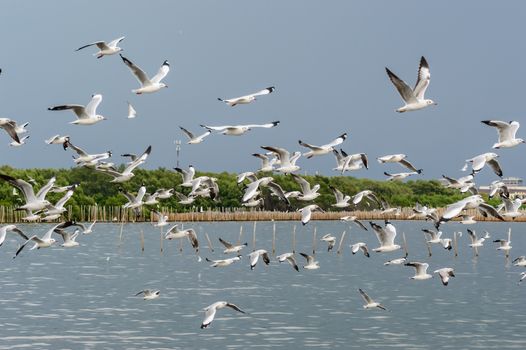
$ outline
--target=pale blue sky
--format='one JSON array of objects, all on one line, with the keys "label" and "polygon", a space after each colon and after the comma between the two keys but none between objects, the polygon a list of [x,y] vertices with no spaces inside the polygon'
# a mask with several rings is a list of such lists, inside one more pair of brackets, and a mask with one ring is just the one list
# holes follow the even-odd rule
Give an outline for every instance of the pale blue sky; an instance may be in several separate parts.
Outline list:
[{"label": "pale blue sky", "polygon": [[[242,137],[212,136],[201,145],[183,145],[180,165],[194,164],[198,170],[239,172],[257,168],[260,162],[250,154],[261,151],[259,145],[272,145],[304,151],[297,143],[298,138],[313,144],[323,144],[348,131],[349,137],[342,146],[347,153],[366,152],[371,160],[371,170],[351,173],[359,177],[384,178],[383,171],[405,171],[397,165],[380,166],[374,158],[391,153],[405,153],[416,166],[425,169],[422,178],[438,178],[442,173],[458,177],[464,160],[489,150],[498,137],[493,129],[480,123],[484,119],[516,120],[522,122],[524,113],[525,47],[524,2],[445,1],[439,2],[405,1],[283,1],[258,2],[236,1],[46,1],[4,1],[0,19],[0,38],[4,48],[0,53],[0,82],[1,116],[31,123],[28,145],[11,150],[7,135],[0,133],[0,163],[19,167],[71,167],[71,152],[43,144],[45,139],[55,134],[70,134],[74,143],[93,154],[111,149],[116,155],[127,152],[141,152],[151,143],[153,150],[145,168],[172,167],[175,163],[175,139],[185,140],[178,125],[200,133],[199,124],[219,125],[282,121],[278,127],[270,130],[256,130]],[[170,87],[152,95],[136,96],[130,92],[139,85],[118,56],[94,58],[95,47],[73,52],[77,47],[98,40],[111,40],[125,34],[123,54],[150,74],[154,74],[166,58],[171,64],[171,70],[165,81]],[[400,115],[393,111],[403,103],[385,73],[385,65],[413,86],[419,59],[423,54],[429,61],[432,79],[426,96],[438,102],[438,107]],[[109,119],[94,126],[83,127],[67,124],[75,118],[71,112],[49,112],[46,107],[67,103],[87,104],[92,93],[102,93],[104,99],[98,111]],[[505,176],[524,176],[526,145],[498,151]],[[271,85],[277,90],[252,104],[231,108],[217,101],[216,97],[232,97],[255,91]],[[333,174],[334,160],[332,156],[298,161],[304,172]],[[127,100],[138,110],[137,120],[126,120]],[[485,183],[496,178],[489,170],[484,170],[479,179]],[[526,137],[526,130],[519,129],[519,136]],[[115,155],[113,161],[120,163],[122,158]]]}]

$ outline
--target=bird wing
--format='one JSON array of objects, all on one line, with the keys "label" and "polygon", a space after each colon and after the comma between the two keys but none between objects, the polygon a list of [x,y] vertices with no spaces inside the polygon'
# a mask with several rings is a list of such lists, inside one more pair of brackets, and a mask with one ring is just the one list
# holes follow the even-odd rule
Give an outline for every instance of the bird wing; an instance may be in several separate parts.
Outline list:
[{"label": "bird wing", "polygon": [[493,120],[483,120],[481,122],[489,126],[496,128],[498,135],[499,139],[498,140],[499,143],[504,141],[513,139],[518,128],[518,124],[512,133],[511,124],[503,121]]},{"label": "bird wing", "polygon": [[491,159],[487,161],[487,164],[491,167],[493,171],[497,176],[501,177],[503,176],[503,172],[498,161],[495,159]]},{"label": "bird wing", "polygon": [[418,168],[417,170],[410,162],[405,159],[403,159],[399,161],[399,163],[410,170],[414,172],[418,172]]},{"label": "bird wing", "polygon": [[300,253],[300,255],[304,257],[307,261],[307,264],[311,264],[314,260],[315,259],[311,256],[304,253]]},{"label": "bird wing", "polygon": [[354,224],[355,223],[359,226],[366,231],[368,231],[367,227],[360,221],[357,219],[353,220]]},{"label": "bird wing", "polygon": [[159,69],[156,75],[152,77],[151,82],[154,83],[159,83],[168,73],[170,69],[170,66],[167,60],[165,60]]},{"label": "bird wing", "polygon": [[0,174],[0,178],[17,188],[22,192],[27,202],[28,201],[34,201],[37,199],[34,193],[32,185],[25,181],[21,179],[16,179],[10,176],[4,174]]},{"label": "bird wing", "polygon": [[420,101],[424,99],[424,95],[428,86],[430,82],[430,72],[428,64],[425,58],[422,56],[420,61],[417,80],[413,91],[416,99]]},{"label": "bird wing", "polygon": [[51,177],[47,184],[40,188],[41,189],[37,192],[36,197],[40,200],[44,200],[45,197],[50,190],[53,186],[56,180],[56,178],[55,177]]},{"label": "bird wing", "polygon": [[123,174],[126,173],[130,173],[138,166],[145,162],[147,158],[151,152],[152,147],[151,146],[151,145],[147,147],[147,148],[143,153],[142,155],[137,158],[130,164],[127,167],[123,172]]},{"label": "bird wing", "polygon": [[222,131],[226,129],[232,128],[243,127],[241,126],[234,126],[230,125],[220,126],[210,126],[201,124],[200,126],[204,128],[216,131]]},{"label": "bird wing", "polygon": [[73,104],[70,104],[66,105],[61,105],[48,108],[48,110],[55,111],[66,110],[70,110],[71,108],[78,118],[84,118],[85,107],[83,105]]},{"label": "bird wing", "polygon": [[244,125],[245,127],[250,128],[271,128],[276,126],[281,122],[279,121],[274,121],[274,122],[263,124],[252,124]]},{"label": "bird wing", "polygon": [[286,205],[290,205],[290,202],[288,198],[285,194],[281,186],[276,183],[272,181],[267,185],[267,186],[272,192],[273,193],[278,196],[278,198],[282,199],[283,200],[288,204]]},{"label": "bird wing", "polygon": [[261,146],[261,148],[267,150],[276,154],[281,162],[282,166],[287,164],[290,163],[290,152],[285,149],[276,147],[268,146]]},{"label": "bird wing", "polygon": [[303,142],[302,140],[298,140],[298,143],[302,146],[309,148],[313,150],[322,150],[324,149],[320,146],[313,145]]},{"label": "bird wing", "polygon": [[108,47],[107,47],[105,42],[103,41],[99,41],[84,45],[75,50],[75,51],[79,51],[80,50],[91,46],[96,45],[100,48],[103,49],[98,45],[106,46],[106,48],[110,48]]},{"label": "bird wing", "polygon": [[365,301],[366,303],[370,304],[374,302],[362,289],[358,289],[358,290]]},{"label": "bird wing", "polygon": [[123,37],[120,37],[114,40],[109,43],[108,44],[109,47],[112,48],[116,47],[120,41],[124,40],[125,36],[121,36]]},{"label": "bird wing", "polygon": [[416,103],[417,101],[416,97],[414,94],[413,90],[403,81],[387,68],[386,67],[386,71],[391,81],[401,96],[403,100],[407,103]]},{"label": "bird wing", "polygon": [[274,88],[276,87],[272,86],[259,91],[254,93],[248,96],[257,96],[266,95],[271,93],[276,89]]},{"label": "bird wing", "polygon": [[195,250],[198,250],[199,246],[199,244],[195,230],[191,229],[188,229],[187,232],[187,236],[192,246]]},{"label": "bird wing", "polygon": [[451,219],[459,215],[466,205],[466,203],[463,199],[459,201],[454,203],[447,206],[446,209],[442,215],[443,218],[447,220]]},{"label": "bird wing", "polygon": [[60,199],[59,199],[55,205],[55,207],[60,208],[62,208],[65,204],[72,196],[74,193],[74,191],[72,190],[68,190],[64,196]]},{"label": "bird wing", "polygon": [[339,136],[335,139],[329,143],[327,144],[322,146],[322,148],[331,148],[340,144],[347,138],[347,133],[343,133],[343,134]]},{"label": "bird wing", "polygon": [[342,201],[343,199],[343,193],[339,190],[331,185],[329,186],[333,193],[335,197],[337,203]]},{"label": "bird wing", "polygon": [[206,309],[204,321],[202,321],[201,328],[205,328],[213,321],[216,311],[216,307],[209,307]]},{"label": "bird wing", "polygon": [[147,85],[152,84],[150,80],[143,70],[137,66],[124,56],[120,55],[123,61],[128,67],[137,79],[142,85]]},{"label": "bird wing", "polygon": [[219,237],[219,241],[228,249],[234,248],[232,247],[234,246],[230,243],[226,241]]},{"label": "bird wing", "polygon": [[180,128],[186,135],[190,140],[194,139],[194,137],[195,137],[193,133],[192,133],[188,130],[181,126],[180,127]]},{"label": "bird wing", "polygon": [[85,110],[86,114],[89,116],[95,116],[96,114],[96,110],[99,104],[101,103],[102,99],[102,95],[100,94],[94,94],[90,102],[86,105]]},{"label": "bird wing", "polygon": [[503,218],[494,207],[486,203],[480,203],[478,207],[479,211],[485,213],[486,215],[484,216],[490,215],[502,221],[505,221],[504,216]]},{"label": "bird wing", "polygon": [[300,186],[303,193],[304,194],[308,194],[310,191],[311,193],[311,188],[310,183],[303,178],[295,174],[291,174],[293,178]]},{"label": "bird wing", "polygon": [[12,121],[7,123],[6,123],[1,126],[8,134],[12,139],[18,143],[20,143],[20,140],[18,135],[16,132],[16,122]]}]

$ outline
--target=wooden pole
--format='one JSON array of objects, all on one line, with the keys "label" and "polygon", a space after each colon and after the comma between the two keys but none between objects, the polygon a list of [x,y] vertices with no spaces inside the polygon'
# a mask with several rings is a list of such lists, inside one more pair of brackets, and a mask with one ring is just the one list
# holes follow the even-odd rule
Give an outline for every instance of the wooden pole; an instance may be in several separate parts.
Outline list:
[{"label": "wooden pole", "polygon": [[312,249],[312,253],[315,254],[316,246],[316,240],[317,228],[318,227],[314,226],[313,235]]},{"label": "wooden pole", "polygon": [[409,256],[408,255],[408,248],[406,239],[405,232],[403,232],[402,235],[404,245],[405,257]]},{"label": "wooden pole", "polygon": [[345,234],[346,236],[346,231],[343,231],[340,239],[339,245],[337,250],[337,254],[341,254],[342,252],[342,245],[344,240]]},{"label": "wooden pole", "polygon": [[143,230],[141,229],[140,235],[141,247],[141,252],[144,252],[145,249],[144,234]]},{"label": "wooden pole", "polygon": [[253,238],[252,242],[253,250],[254,252],[256,248],[256,223],[258,222],[254,221],[253,230]]},{"label": "wooden pole", "polygon": [[292,252],[295,253],[296,237],[296,225],[293,226],[292,239]]},{"label": "wooden pole", "polygon": [[457,233],[455,230],[453,237],[453,241],[455,257],[459,256],[458,255],[458,250],[457,237]]},{"label": "wooden pole", "polygon": [[241,243],[243,231],[243,224],[242,226],[241,224],[240,229],[238,240],[237,245],[240,245]]},{"label": "wooden pole", "polygon": [[428,256],[430,257],[432,256],[432,252],[431,247],[429,243],[426,238],[426,234],[424,233],[423,232],[424,236],[424,240],[427,247],[428,252]]},{"label": "wooden pole", "polygon": [[123,227],[124,223],[121,223],[119,238],[119,241],[122,242],[123,232]]},{"label": "wooden pole", "polygon": [[205,232],[205,236],[208,243],[208,246],[211,252],[214,252],[214,249],[211,241],[209,237],[208,233]]},{"label": "wooden pole", "polygon": [[273,223],[273,227],[272,244],[272,255],[275,255],[275,249],[276,233],[276,224],[274,220]]},{"label": "wooden pole", "polygon": [[163,228],[161,225],[160,230],[160,252],[162,255],[163,251],[163,243],[164,239],[163,234]]}]

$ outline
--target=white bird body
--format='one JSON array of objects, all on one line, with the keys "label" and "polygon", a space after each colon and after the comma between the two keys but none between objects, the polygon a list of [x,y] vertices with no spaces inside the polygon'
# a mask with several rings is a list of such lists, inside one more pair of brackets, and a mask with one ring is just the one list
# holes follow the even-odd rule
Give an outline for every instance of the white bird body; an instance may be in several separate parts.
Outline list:
[{"label": "white bird body", "polygon": [[112,55],[122,51],[122,48],[121,48],[117,46],[125,37],[123,36],[121,37],[116,39],[108,43],[104,41],[99,41],[88,44],[81,47],[75,50],[76,51],[95,45],[98,47],[99,51],[93,55],[100,59],[104,56],[108,55]]},{"label": "white bird body", "polygon": [[486,164],[487,164],[491,167],[493,171],[497,176],[502,177],[503,173],[499,163],[497,160],[498,156],[497,154],[492,152],[488,152],[474,157],[465,161],[472,163],[472,174],[479,173]]},{"label": "white bird body", "polygon": [[292,174],[291,175],[295,181],[295,182],[299,184],[301,188],[301,194],[295,198],[300,201],[309,201],[313,200],[319,196],[318,190],[320,189],[320,185],[318,184],[314,185],[311,189],[310,183],[298,175]]},{"label": "white bird body", "polygon": [[429,66],[425,58],[421,56],[418,72],[418,78],[414,88],[412,89],[403,81],[399,78],[386,67],[386,71],[391,81],[406,104],[402,107],[395,110],[400,113],[419,110],[432,105],[437,105],[433,100],[423,98],[430,81],[430,73]]},{"label": "white bird body", "polygon": [[323,211],[319,206],[315,204],[311,204],[297,210],[302,213],[301,214],[301,219],[302,225],[305,225],[311,220],[312,212],[316,210],[320,211],[324,212]]},{"label": "white bird body", "polygon": [[121,54],[120,56],[125,64],[131,71],[141,85],[141,87],[137,89],[132,90],[133,93],[138,94],[153,93],[158,91],[168,86],[160,81],[165,78],[171,68],[167,60],[164,61],[156,75],[150,79],[145,73],[142,69],[137,66],[128,59]]},{"label": "white bird body", "polygon": [[359,289],[359,292],[366,303],[363,307],[365,309],[369,309],[378,308],[383,310],[387,310],[384,306],[377,302],[376,302],[368,295],[361,289]]},{"label": "white bird body", "polygon": [[400,245],[394,243],[396,236],[396,229],[390,222],[386,222],[385,229],[373,222],[369,222],[374,231],[381,246],[373,249],[373,251],[378,252],[389,252],[401,249]]},{"label": "white bird body", "polygon": [[354,255],[355,254],[360,250],[362,250],[363,254],[367,257],[370,257],[366,243],[362,242],[358,242],[358,243],[353,244],[350,246],[352,254]]},{"label": "white bird body", "polygon": [[292,156],[290,154],[286,149],[276,147],[266,146],[262,146],[260,147],[276,154],[279,160],[279,166],[274,170],[279,172],[286,173],[285,174],[294,172],[300,170],[300,167],[296,165],[296,162],[302,154],[299,152],[294,152]]},{"label": "white bird body", "polygon": [[328,249],[326,250],[330,251],[332,250],[336,243],[336,237],[330,234],[325,234],[325,235],[321,237],[320,241],[326,242],[328,245]]},{"label": "white bird body", "polygon": [[23,193],[26,203],[17,209],[23,209],[31,211],[38,211],[43,209],[51,204],[45,197],[54,184],[56,179],[53,177],[49,180],[47,184],[41,187],[35,196],[33,189],[33,186],[27,182],[21,179],[16,179],[10,176],[4,174],[0,174],[0,178],[9,183],[13,186],[17,188]]},{"label": "white bird body", "polygon": [[424,280],[432,278],[432,275],[431,275],[427,273],[427,269],[430,265],[428,263],[414,262],[409,262],[404,264],[406,265],[404,266],[411,266],[415,268],[415,275],[410,279],[419,280]]},{"label": "white bird body", "polygon": [[521,138],[516,138],[516,133],[520,126],[519,122],[515,121],[507,122],[495,120],[485,120],[481,122],[483,123],[496,128],[499,137],[498,142],[493,145],[494,149],[506,148],[510,148],[526,142]]},{"label": "white bird body", "polygon": [[271,123],[262,124],[258,124],[236,125],[214,126],[200,125],[209,130],[217,131],[224,135],[239,136],[244,134],[248,131],[254,128],[272,128],[279,125],[280,121],[269,122]]},{"label": "white bird body", "polygon": [[207,258],[206,260],[213,263],[213,264],[209,266],[214,267],[223,267],[228,266],[240,260],[241,260],[241,255],[238,255],[238,256],[226,259],[215,260],[211,260]]},{"label": "white bird body", "polygon": [[259,249],[252,252],[247,256],[249,256],[250,266],[252,271],[255,267],[258,261],[260,256],[261,256],[263,260],[266,265],[269,265],[270,261],[270,259],[267,251],[263,249]]},{"label": "white bird body", "polygon": [[204,309],[205,313],[205,317],[201,325],[201,329],[208,327],[210,324],[214,319],[217,310],[225,307],[229,307],[241,313],[245,313],[245,312],[235,305],[227,302],[225,301],[219,301],[210,305]]},{"label": "white bird body", "polygon": [[319,146],[309,144],[304,142],[300,140],[298,141],[300,145],[305,147],[311,149],[310,151],[303,154],[306,158],[310,158],[316,156],[324,155],[334,150],[334,147],[342,143],[347,137],[347,133],[343,133],[343,134],[339,136],[334,140],[327,144]]},{"label": "white bird body", "polygon": [[257,96],[266,95],[272,93],[275,89],[276,88],[272,86],[267,88],[266,88],[255,93],[250,94],[238,97],[228,99],[224,99],[218,98],[218,100],[224,102],[228,105],[232,107],[233,107],[239,104],[248,104],[254,101],[255,101]]},{"label": "white bird body", "polygon": [[320,268],[319,263],[318,261],[315,261],[313,256],[305,254],[306,253],[300,253],[300,255],[304,257],[307,261],[307,265],[304,265],[303,267],[304,269],[313,270],[318,269]]},{"label": "white bird body", "polygon": [[96,114],[97,107],[98,107],[102,100],[102,94],[93,94],[90,102],[86,106],[74,104],[60,105],[48,108],[51,111],[72,110],[77,117],[77,119],[69,124],[84,125],[92,125],[106,119],[104,116]]}]

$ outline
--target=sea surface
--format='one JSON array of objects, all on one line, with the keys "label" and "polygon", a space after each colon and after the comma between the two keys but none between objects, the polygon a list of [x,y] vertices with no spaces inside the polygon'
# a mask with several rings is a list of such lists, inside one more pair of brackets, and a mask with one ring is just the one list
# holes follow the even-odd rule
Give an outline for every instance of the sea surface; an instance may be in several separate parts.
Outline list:
[{"label": "sea surface", "polygon": [[[201,245],[198,258],[187,240],[163,241],[161,250],[160,229],[148,224],[128,224],[122,225],[97,223],[92,234],[79,237],[80,247],[66,249],[59,246],[36,250],[26,249],[14,260],[14,254],[21,239],[10,232],[0,251],[0,349],[252,349],[357,348],[444,349],[526,349],[526,282],[519,286],[520,273],[526,269],[513,266],[511,260],[526,253],[526,225],[517,223],[479,223],[469,226],[481,235],[486,229],[491,235],[475,258],[465,227],[456,223],[443,224],[444,237],[453,237],[453,231],[464,231],[458,239],[458,255],[433,244],[430,258],[421,228],[432,228],[427,222],[392,222],[398,229],[397,243],[402,244],[402,231],[406,237],[410,261],[429,262],[429,273],[441,267],[453,267],[457,276],[444,287],[438,277],[423,281],[411,281],[415,269],[404,266],[383,266],[384,262],[404,255],[402,250],[390,253],[352,254],[348,244],[363,241],[372,249],[379,244],[372,230],[364,231],[356,226],[334,221],[313,221],[303,228],[298,222],[275,222],[275,252],[268,267],[260,261],[252,272],[246,255],[239,262],[224,268],[213,268],[205,259],[225,258],[218,237],[237,243],[243,226],[241,241],[249,243],[242,253],[247,254],[253,249],[254,222],[184,223],[185,228],[193,227],[197,232]],[[205,307],[222,299],[237,305],[247,313],[241,314],[229,308],[219,310],[208,329],[200,329]],[[256,248],[272,252],[273,222],[258,222],[255,228]],[[293,226],[297,226],[294,252],[301,270],[297,273],[289,264],[276,262],[274,255],[293,250]],[[321,267],[317,270],[303,270],[304,260],[298,252],[312,253],[316,228],[315,257]],[[389,309],[364,310],[358,287]],[[492,240],[506,238],[509,227],[512,231],[512,251],[508,259]],[[28,234],[43,234],[51,224],[27,224],[18,226]],[[159,299],[148,301],[134,294],[146,288],[161,290]],[[318,239],[327,232],[335,235],[338,240],[333,252],[327,252],[327,245]],[[346,234],[340,255],[336,251],[343,230]],[[215,249],[209,250],[205,234],[209,235]],[[144,252],[141,248],[141,234],[144,238]]]}]

